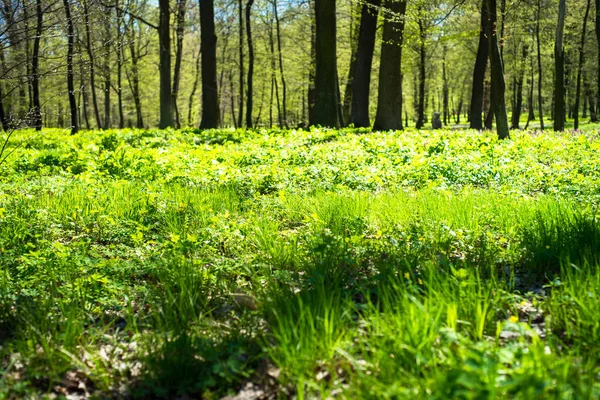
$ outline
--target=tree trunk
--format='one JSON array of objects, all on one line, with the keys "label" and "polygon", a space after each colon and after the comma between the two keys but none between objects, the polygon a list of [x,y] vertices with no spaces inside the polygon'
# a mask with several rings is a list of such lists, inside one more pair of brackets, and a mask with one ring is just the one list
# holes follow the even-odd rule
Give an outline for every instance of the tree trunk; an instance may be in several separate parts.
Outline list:
[{"label": "tree trunk", "polygon": [[591,5],[591,0],[587,0],[586,9],[584,17],[583,24],[581,39],[579,51],[579,60],[577,72],[576,91],[575,105],[574,114],[574,129],[579,129],[579,113],[581,93],[581,77],[583,68],[584,60],[584,50],[586,34],[587,25],[587,21]]},{"label": "tree trunk", "polygon": [[[111,52],[107,50],[105,58],[103,71],[104,75],[104,120],[103,129],[111,129],[111,107],[110,103],[111,85],[111,77],[110,56]],[[105,43],[110,44],[111,42],[110,26],[111,14],[111,8],[107,7],[105,9],[106,14],[105,29]]]},{"label": "tree trunk", "polygon": [[369,109],[371,73],[377,25],[377,21],[381,0],[367,0],[362,7],[355,64],[356,64],[354,78],[352,84],[352,99],[350,123],[354,124],[355,127],[370,127]]},{"label": "tree trunk", "polygon": [[41,131],[42,126],[41,107],[39,89],[39,51],[43,25],[43,14],[41,0],[36,0],[36,15],[37,19],[36,30],[36,34],[34,40],[32,58],[32,85],[33,103],[32,114],[33,125],[37,131]]},{"label": "tree trunk", "polygon": [[200,0],[201,33],[202,91],[202,116],[200,129],[205,129],[218,128],[220,124],[220,117],[218,93],[217,80],[217,37],[215,32],[214,11],[214,0]]},{"label": "tree trunk", "polygon": [[124,117],[123,107],[122,74],[122,69],[125,57],[124,53],[123,32],[122,33],[123,25],[123,14],[120,8],[118,6],[116,9],[117,23],[117,46],[116,50],[117,60],[117,86],[116,90],[118,103],[119,123],[119,128],[123,129],[125,124]]},{"label": "tree trunk", "polygon": [[344,94],[342,109],[342,114],[341,123],[345,126],[350,124],[352,97],[352,91],[353,81],[355,77],[356,61],[358,42],[358,34],[359,30],[355,28],[356,22],[352,3],[350,3],[350,39],[351,51],[349,67]]},{"label": "tree trunk", "polygon": [[[308,87],[307,91],[308,111],[308,125],[313,125],[315,118],[315,111],[316,99],[315,82],[316,78],[315,74],[316,68],[316,23],[315,18],[311,18],[311,42],[310,65],[308,73]],[[314,13],[314,1],[308,0],[310,8],[312,13]]]},{"label": "tree trunk", "polygon": [[84,15],[84,19],[86,34],[86,50],[88,55],[90,68],[90,85],[92,96],[92,100],[94,112],[96,123],[98,128],[102,128],[102,123],[100,117],[98,105],[97,98],[95,83],[95,61],[91,41],[91,37],[89,17],[89,12],[87,0],[83,2]]},{"label": "tree trunk", "polygon": [[426,95],[425,91],[426,83],[426,62],[425,31],[424,23],[420,15],[417,20],[419,31],[419,94],[417,116],[416,129],[422,129],[426,121],[425,112],[425,101]]},{"label": "tree trunk", "polygon": [[407,4],[405,0],[386,0],[385,6],[390,13],[384,20],[383,34],[379,75],[378,98],[378,102],[376,116],[373,129],[378,130],[399,130],[403,129],[402,120],[402,75],[401,71],[403,34],[405,23],[405,14]]},{"label": "tree trunk", "polygon": [[277,41],[279,64],[280,74],[282,86],[282,101],[281,108],[283,116],[281,126],[286,128],[288,127],[287,116],[287,86],[284,72],[282,52],[281,47],[281,37],[280,20],[278,14],[278,9],[276,0],[273,0],[274,18],[275,16]]},{"label": "tree trunk", "polygon": [[496,126],[498,137],[501,139],[509,138],[509,128],[505,102],[505,85],[502,61],[498,45],[498,41],[496,27],[497,16],[496,11],[496,0],[487,0],[490,17],[490,25],[488,29],[488,35],[490,52],[491,82],[491,107],[496,120]]},{"label": "tree trunk", "polygon": [[339,90],[337,78],[336,27],[336,0],[315,0],[315,19],[316,23],[315,40],[316,59],[315,66],[315,102],[314,119],[310,124],[337,128],[340,126],[339,113]]},{"label": "tree trunk", "polygon": [[180,128],[181,126],[180,115],[177,102],[178,98],[180,82],[182,58],[183,56],[183,44],[185,24],[185,17],[187,4],[186,0],[178,0],[177,3],[176,26],[176,44],[175,61],[173,77],[172,92],[172,102],[175,115],[175,127]]},{"label": "tree trunk", "polygon": [[252,38],[251,21],[251,8],[255,0],[248,0],[246,4],[246,31],[248,47],[248,64],[247,87],[247,96],[246,119],[246,126],[252,129],[253,125],[252,115],[253,109],[253,87],[254,61],[254,50]]},{"label": "tree trunk", "polygon": [[565,84],[564,80],[565,70],[564,71],[565,56],[563,43],[564,31],[564,26],[566,11],[566,0],[559,0],[559,5],[558,22],[556,32],[556,38],[554,51],[555,57],[555,79],[554,92],[555,96],[554,109],[554,131],[563,131],[565,128]]},{"label": "tree trunk", "polygon": [[163,129],[174,126],[172,101],[171,80],[171,53],[170,30],[170,7],[169,0],[159,0],[159,51],[160,93],[160,115],[159,128]]},{"label": "tree trunk", "polygon": [[596,3],[596,10],[595,29],[597,40],[597,62],[596,66],[597,72],[597,87],[596,108],[595,106],[596,112],[596,116],[600,111],[600,0],[596,0],[595,5]]},{"label": "tree trunk", "polygon": [[487,67],[489,48],[489,43],[487,37],[485,36],[488,29],[489,19],[488,10],[486,0],[482,0],[479,41],[478,49],[474,68],[472,90],[469,114],[470,128],[473,129],[483,130],[483,126],[482,113],[483,115],[484,86],[485,74]]},{"label": "tree trunk", "polygon": [[448,79],[446,69],[446,52],[447,50],[445,45],[443,48],[443,65],[442,63],[443,69],[443,124],[446,125],[450,124],[449,107],[448,103],[449,97],[449,90]]},{"label": "tree trunk", "polygon": [[540,122],[540,128],[543,132],[544,129],[543,110],[542,84],[543,78],[543,74],[541,58],[540,31],[541,4],[541,0],[537,0],[536,36],[537,50],[538,77],[538,85],[537,89],[538,93],[538,110]]},{"label": "tree trunk", "polygon": [[73,63],[74,39],[74,32],[70,9],[69,0],[63,0],[63,4],[64,8],[67,26],[67,36],[68,40],[67,57],[67,80],[68,94],[71,117],[71,134],[77,133],[79,129],[78,118],[78,113],[75,95]]},{"label": "tree trunk", "polygon": [[244,110],[244,30],[243,13],[243,9],[242,0],[238,0],[238,11],[239,33],[239,96],[240,96],[239,100],[238,121],[237,125],[241,128],[243,126]]}]

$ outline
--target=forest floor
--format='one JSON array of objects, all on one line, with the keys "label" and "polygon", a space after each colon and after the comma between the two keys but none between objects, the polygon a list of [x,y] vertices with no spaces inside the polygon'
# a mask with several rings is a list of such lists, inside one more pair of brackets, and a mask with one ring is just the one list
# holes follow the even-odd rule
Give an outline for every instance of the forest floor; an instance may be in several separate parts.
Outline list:
[{"label": "forest floor", "polygon": [[310,131],[256,131],[132,130],[83,132],[70,137],[65,130],[21,131],[12,138],[7,149],[19,148],[0,166],[0,398],[105,398],[256,399],[279,398],[596,398],[600,396],[600,267],[600,141],[597,131],[554,133],[512,131],[512,139],[499,142],[493,134],[462,130],[416,131],[373,133],[366,130],[314,129]]}]

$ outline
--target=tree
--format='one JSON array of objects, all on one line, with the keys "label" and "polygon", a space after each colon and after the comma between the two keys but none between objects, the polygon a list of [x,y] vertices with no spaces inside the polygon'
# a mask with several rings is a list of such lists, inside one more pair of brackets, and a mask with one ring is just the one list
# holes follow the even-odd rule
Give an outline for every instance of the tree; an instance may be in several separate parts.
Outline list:
[{"label": "tree", "polygon": [[385,18],[383,30],[383,34],[379,75],[379,82],[378,101],[376,117],[373,129],[382,130],[402,129],[402,75],[401,70],[403,34],[405,22],[406,5],[406,1],[402,0],[386,0],[385,7]]},{"label": "tree", "polygon": [[501,139],[509,138],[509,128],[505,102],[505,84],[502,60],[498,45],[496,26],[497,19],[496,0],[487,0],[488,7],[490,18],[490,23],[488,27],[487,34],[489,42],[489,50],[491,77],[491,109],[496,120],[496,126],[498,137]]},{"label": "tree", "polygon": [[565,18],[566,14],[566,0],[559,0],[559,5],[558,22],[556,32],[556,38],[554,51],[555,61],[555,73],[554,94],[555,98],[554,109],[554,131],[563,131],[565,128],[566,113],[565,94],[565,71],[564,67],[565,61],[565,56],[563,43]]},{"label": "tree", "polygon": [[180,128],[181,126],[180,115],[177,101],[178,101],[179,88],[181,77],[181,69],[183,54],[183,45],[185,25],[185,16],[187,8],[187,0],[177,0],[176,13],[176,41],[175,62],[173,76],[172,92],[171,94],[173,107],[175,115],[175,127]]},{"label": "tree", "polygon": [[253,88],[254,66],[254,48],[252,39],[251,18],[251,8],[255,0],[248,0],[246,4],[246,31],[248,46],[248,65],[247,88],[247,96],[246,119],[246,126],[251,128],[253,125],[252,117],[253,107]]},{"label": "tree", "polygon": [[39,88],[39,54],[43,25],[43,13],[41,0],[36,0],[36,30],[34,40],[32,59],[32,66],[31,70],[32,74],[32,89],[33,101],[32,114],[33,126],[37,131],[41,131],[42,125],[41,106]]},{"label": "tree", "polygon": [[214,0],[200,0],[201,35],[202,93],[202,116],[200,129],[209,129],[218,127],[220,123],[220,117],[217,82],[217,59],[216,54],[217,46],[217,37],[215,32],[214,11]]},{"label": "tree", "polygon": [[163,129],[174,126],[172,101],[171,82],[171,53],[170,30],[170,9],[169,0],[159,0],[159,24],[158,28],[159,38],[159,56],[160,60],[159,64],[160,80],[160,117],[159,128]]},{"label": "tree", "polygon": [[483,113],[484,87],[485,72],[487,68],[487,64],[489,51],[489,41],[485,33],[489,31],[490,19],[487,4],[487,0],[482,0],[480,23],[479,43],[475,63],[473,74],[473,80],[469,116],[470,128],[473,129],[483,130],[483,124],[482,115]]},{"label": "tree", "polygon": [[338,128],[340,125],[339,112],[338,108],[339,104],[339,92],[337,83],[336,22],[336,0],[315,0],[315,21],[316,25],[315,36],[315,95],[314,120],[310,121],[310,125],[318,125]]},{"label": "tree", "polygon": [[377,25],[377,21],[381,0],[367,0],[362,7],[355,63],[355,74],[352,84],[352,99],[350,123],[354,124],[355,127],[370,127],[369,108],[370,88],[372,64],[375,42],[375,37]]},{"label": "tree", "polygon": [[584,58],[584,51],[586,35],[587,26],[587,22],[590,10],[591,0],[586,0],[586,8],[584,16],[581,38],[579,50],[579,61],[577,70],[576,87],[576,93],[574,115],[574,129],[579,129],[579,113],[581,93],[581,77],[583,68]]},{"label": "tree", "polygon": [[74,34],[73,21],[71,15],[69,0],[63,0],[65,15],[67,26],[67,37],[68,41],[67,54],[67,84],[71,118],[71,134],[77,133],[79,129],[77,107],[75,95],[73,63],[74,41]]},{"label": "tree", "polygon": [[541,6],[541,0],[537,0],[536,33],[537,54],[538,74],[538,110],[540,121],[540,128],[543,132],[544,129],[543,110],[542,84],[543,80],[543,74],[541,58],[540,32]]}]

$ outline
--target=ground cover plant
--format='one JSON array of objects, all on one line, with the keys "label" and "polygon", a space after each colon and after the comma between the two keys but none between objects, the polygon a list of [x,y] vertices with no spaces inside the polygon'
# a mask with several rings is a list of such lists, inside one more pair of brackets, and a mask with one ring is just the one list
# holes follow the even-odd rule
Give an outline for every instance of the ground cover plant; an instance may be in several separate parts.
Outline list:
[{"label": "ground cover plant", "polygon": [[499,142],[495,134],[457,130],[386,132],[315,129],[238,131],[146,130],[89,131],[70,136],[64,130],[18,131],[7,146],[15,152],[0,165],[0,398],[223,398],[535,398],[594,398],[600,396],[600,312],[597,306],[600,295],[599,249],[600,141],[596,130],[560,133],[511,131],[511,140]]}]

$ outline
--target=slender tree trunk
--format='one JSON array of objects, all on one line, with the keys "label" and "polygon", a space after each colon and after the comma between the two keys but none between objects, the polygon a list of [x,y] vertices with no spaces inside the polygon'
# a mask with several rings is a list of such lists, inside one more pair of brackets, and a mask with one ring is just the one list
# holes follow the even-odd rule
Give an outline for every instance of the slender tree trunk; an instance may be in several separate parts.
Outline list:
[{"label": "slender tree trunk", "polygon": [[339,89],[337,77],[336,26],[336,0],[315,0],[315,10],[316,30],[315,34],[316,52],[315,75],[315,102],[314,119],[310,124],[337,128],[340,126],[339,113]]},{"label": "slender tree trunk", "polygon": [[244,32],[243,9],[242,0],[238,0],[238,9],[239,31],[239,97],[238,123],[238,127],[243,127],[244,109]]},{"label": "slender tree trunk", "polygon": [[502,61],[498,45],[498,41],[496,27],[497,16],[496,11],[496,0],[487,0],[491,23],[488,31],[488,35],[490,50],[491,82],[491,105],[496,121],[497,136],[501,139],[509,138],[509,127],[505,102],[505,85]]},{"label": "slender tree trunk", "polygon": [[131,58],[131,73],[130,86],[133,96],[136,113],[136,127],[140,129],[144,128],[143,116],[142,111],[141,98],[139,84],[139,66],[138,68],[139,55],[136,49],[135,44],[136,40],[130,40],[129,46]]},{"label": "slender tree trunk", "polygon": [[102,123],[100,117],[95,84],[95,61],[91,41],[91,37],[89,17],[89,12],[87,0],[84,0],[83,4],[84,12],[84,18],[86,34],[86,50],[88,55],[90,68],[90,85],[92,96],[92,103],[94,111],[95,120],[98,128],[102,128]]},{"label": "slender tree trunk", "polygon": [[[4,100],[3,83],[0,79],[0,122],[1,126],[4,131],[10,131],[10,124],[7,117],[6,111],[4,107]],[[0,64],[3,68],[5,63],[4,60],[4,52],[2,48],[0,48]]]},{"label": "slender tree trunk", "polygon": [[159,128],[163,129],[174,126],[172,101],[171,80],[171,52],[170,29],[170,7],[169,0],[159,0],[159,56],[160,62],[159,66],[160,78],[160,117]]},{"label": "slender tree trunk", "polygon": [[194,125],[192,120],[194,101],[198,86],[200,74],[200,59],[201,53],[199,50],[196,57],[196,61],[194,73],[194,80],[192,86],[192,90],[189,97],[188,106],[188,112],[187,123],[189,127]]},{"label": "slender tree trunk", "polygon": [[576,91],[575,105],[574,114],[574,129],[579,129],[579,113],[581,93],[581,77],[583,68],[584,60],[584,51],[586,35],[587,25],[587,21],[591,5],[591,0],[587,0],[586,9],[584,17],[583,24],[581,39],[579,51],[579,60],[577,72]]},{"label": "slender tree trunk", "polygon": [[470,128],[481,130],[483,129],[483,123],[482,116],[483,112],[484,90],[485,73],[487,68],[488,55],[489,51],[489,41],[485,35],[488,29],[489,21],[488,9],[486,4],[487,0],[482,0],[480,27],[479,41],[473,75],[473,80],[469,116]]},{"label": "slender tree trunk", "polygon": [[[278,13],[277,0],[273,0],[273,4],[274,14],[276,25],[276,30],[278,53],[280,74],[282,87],[282,94],[281,109],[283,117],[282,116],[282,121],[279,126],[287,128],[289,126],[287,120],[287,86],[285,78],[283,63],[283,59],[281,47],[282,45],[281,34],[280,21]],[[276,100],[279,102],[279,95]]]},{"label": "slender tree trunk", "polygon": [[[111,129],[111,102],[110,98],[111,92],[111,75],[110,56],[111,52],[107,50],[105,58],[103,71],[104,75],[104,120],[103,129]],[[111,8],[107,7],[106,6],[105,11],[107,17],[105,23],[105,43],[110,47],[111,39],[110,29],[111,13]]]},{"label": "slender tree trunk", "polygon": [[[425,29],[423,20],[420,15],[417,20],[419,31],[419,89],[418,112],[416,126],[417,129],[422,129],[426,121],[425,112],[425,103],[426,95],[425,91],[426,83],[426,64]],[[419,13],[423,13],[422,9]]]},{"label": "slender tree trunk", "polygon": [[540,128],[543,132],[544,128],[543,111],[542,83],[543,79],[543,74],[541,58],[540,30],[541,6],[541,0],[537,0],[537,7],[536,30],[537,56],[538,72],[538,84],[537,88],[538,94],[538,110],[540,122]]},{"label": "slender tree trunk", "polygon": [[36,0],[36,18],[37,16],[36,33],[34,39],[32,58],[32,85],[33,103],[32,114],[33,125],[37,131],[41,131],[42,127],[41,107],[39,89],[39,54],[40,44],[43,26],[43,14],[41,0]]},{"label": "slender tree trunk", "polygon": [[183,57],[183,44],[185,24],[185,17],[187,4],[186,0],[178,0],[177,3],[176,26],[176,44],[175,61],[173,77],[172,92],[172,102],[175,115],[175,127],[180,128],[181,126],[180,115],[177,101],[179,92],[182,59]]},{"label": "slender tree trunk", "polygon": [[352,96],[351,117],[350,122],[356,127],[366,127],[370,126],[369,110],[370,88],[372,64],[375,42],[377,22],[381,0],[367,0],[362,7],[357,49],[355,66],[355,75],[352,84],[353,91]]},{"label": "slender tree trunk", "polygon": [[68,94],[71,117],[71,134],[77,133],[79,129],[78,118],[78,113],[75,95],[73,63],[74,41],[74,34],[73,23],[71,15],[69,0],[63,0],[63,4],[64,8],[67,26],[67,37],[68,41],[67,54],[67,80]]},{"label": "slender tree trunk", "polygon": [[202,117],[200,129],[205,129],[218,128],[220,124],[220,116],[218,92],[217,81],[217,37],[215,32],[214,11],[214,0],[200,0],[201,35],[202,89]]},{"label": "slender tree trunk", "polygon": [[355,28],[356,22],[352,3],[350,5],[350,37],[351,51],[349,67],[344,94],[342,109],[342,114],[341,123],[345,126],[350,123],[352,99],[352,93],[353,81],[355,77],[356,61],[358,42],[358,34],[359,30]]},{"label": "slender tree trunk", "polygon": [[566,13],[566,0],[559,0],[559,5],[558,22],[556,32],[556,37],[554,53],[555,55],[555,83],[554,91],[555,95],[554,114],[554,131],[563,131],[565,128],[565,81],[564,83],[565,73],[564,65],[565,63],[565,56],[563,44],[564,30],[564,25]]},{"label": "slender tree trunk", "polygon": [[595,5],[596,3],[595,33],[596,31],[597,45],[597,62],[596,66],[597,72],[597,87],[596,108],[595,106],[597,116],[600,111],[600,0],[596,0]]},{"label": "slender tree trunk", "polygon": [[252,37],[251,20],[251,8],[255,0],[248,0],[246,4],[246,31],[248,47],[248,65],[247,88],[247,96],[246,119],[246,126],[252,129],[253,125],[252,115],[253,109],[253,87],[254,61],[254,50]]},{"label": "slender tree trunk", "polygon": [[402,120],[402,75],[401,71],[403,34],[405,23],[405,16],[407,4],[405,0],[386,0],[385,7],[388,13],[384,21],[383,34],[379,75],[378,98],[378,102],[376,116],[373,129],[378,130],[399,130],[403,129]]},{"label": "slender tree trunk", "polygon": [[123,129],[125,125],[124,116],[123,106],[122,75],[122,71],[124,59],[124,51],[123,34],[122,30],[123,26],[123,14],[120,8],[118,6],[116,9],[117,23],[117,47],[116,51],[117,61],[117,86],[116,90],[118,103],[119,123],[119,128]]}]

